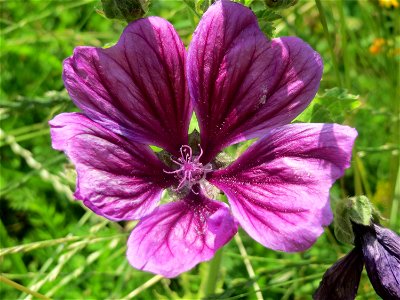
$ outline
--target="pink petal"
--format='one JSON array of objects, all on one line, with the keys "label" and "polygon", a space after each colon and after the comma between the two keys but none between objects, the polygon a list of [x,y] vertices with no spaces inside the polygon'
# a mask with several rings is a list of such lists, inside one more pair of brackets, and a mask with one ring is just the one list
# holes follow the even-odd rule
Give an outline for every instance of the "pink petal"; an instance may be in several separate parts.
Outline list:
[{"label": "pink petal", "polygon": [[162,170],[166,168],[148,147],[130,142],[116,135],[79,113],[65,113],[57,116],[49,122],[51,126],[51,133],[53,148],[64,151],[75,166],[77,171],[77,189],[75,193],[76,198],[83,201],[85,205],[96,213],[109,219],[118,221],[136,219],[148,214],[155,209],[160,198],[162,190],[171,184],[173,179]]},{"label": "pink petal", "polygon": [[128,241],[127,257],[133,267],[168,277],[174,277],[192,268],[200,262],[210,260],[218,249],[227,243],[237,233],[237,224],[231,215],[227,206],[223,203],[211,200],[202,195],[196,195],[192,193],[184,199],[163,205],[142,220],[133,231]]},{"label": "pink petal", "polygon": [[159,146],[173,153],[178,153],[179,147],[183,144],[187,144],[187,133],[192,111],[189,99],[185,74],[185,60],[186,52],[183,44],[172,25],[165,20],[157,17],[151,17],[130,23],[124,31],[119,41],[115,46],[106,49],[89,47],[79,47],[75,49],[73,56],[65,60],[63,76],[66,88],[74,102],[87,116],[113,132],[128,137],[134,141]]},{"label": "pink petal", "polygon": [[225,146],[244,140],[263,136],[267,129],[290,123],[310,102],[317,92],[323,69],[321,58],[308,44],[295,37],[285,37],[269,41],[260,30],[253,12],[240,4],[228,1],[217,1],[204,15],[194,35],[188,51],[188,77],[189,89],[193,100],[201,131],[202,146],[205,151],[204,161],[209,160]]},{"label": "pink petal", "polygon": [[291,252],[304,250],[311,246],[323,231],[322,226],[328,225],[332,219],[332,215],[329,205],[329,190],[335,180],[342,176],[350,164],[352,146],[357,133],[355,129],[335,124],[293,124],[280,127],[273,130],[253,145],[237,160],[226,168],[211,173],[209,181],[225,192],[231,205],[232,213],[249,235],[265,246],[273,249]]}]

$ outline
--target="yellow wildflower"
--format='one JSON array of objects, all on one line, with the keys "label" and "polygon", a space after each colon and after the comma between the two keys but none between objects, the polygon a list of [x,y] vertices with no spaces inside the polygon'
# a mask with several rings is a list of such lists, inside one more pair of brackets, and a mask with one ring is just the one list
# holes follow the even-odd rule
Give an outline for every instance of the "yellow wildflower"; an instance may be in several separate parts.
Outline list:
[{"label": "yellow wildflower", "polygon": [[393,7],[394,8],[398,8],[399,6],[399,2],[396,0],[379,0],[379,3],[381,7],[389,8]]}]

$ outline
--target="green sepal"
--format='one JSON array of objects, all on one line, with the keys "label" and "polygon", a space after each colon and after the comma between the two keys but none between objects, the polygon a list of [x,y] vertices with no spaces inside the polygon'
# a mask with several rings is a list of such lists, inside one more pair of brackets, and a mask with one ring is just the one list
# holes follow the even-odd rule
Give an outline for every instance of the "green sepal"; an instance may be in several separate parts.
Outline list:
[{"label": "green sepal", "polygon": [[343,200],[337,203],[334,215],[334,229],[336,237],[340,242],[354,244],[354,234],[352,226],[352,223],[361,224],[359,225],[369,226],[373,217],[374,210],[372,205],[369,200],[366,196],[355,196]]},{"label": "green sepal", "polygon": [[351,201],[351,207],[349,211],[349,216],[351,221],[358,224],[367,226],[370,225],[370,224],[372,217],[373,208],[368,198],[367,197],[362,195],[363,196],[358,196],[349,198],[349,201]]},{"label": "green sepal", "polygon": [[347,210],[346,203],[342,201],[337,204],[336,209],[334,215],[334,230],[336,238],[340,241],[344,243],[348,243],[353,244],[354,242],[354,234],[352,228],[352,227],[349,216],[349,211]]}]

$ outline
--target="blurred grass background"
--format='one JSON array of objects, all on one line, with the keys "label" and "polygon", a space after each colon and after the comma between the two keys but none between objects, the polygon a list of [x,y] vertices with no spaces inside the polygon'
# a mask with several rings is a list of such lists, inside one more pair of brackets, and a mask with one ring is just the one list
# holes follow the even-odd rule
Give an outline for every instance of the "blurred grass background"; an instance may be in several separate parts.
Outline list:
[{"label": "blurred grass background", "polygon": [[[207,265],[203,264],[175,279],[169,280],[132,269],[125,259],[126,240],[134,223],[112,223],[84,209],[80,203],[73,200],[74,170],[63,154],[51,149],[47,122],[57,113],[76,110],[63,88],[61,77],[63,59],[71,55],[74,47],[79,45],[102,46],[116,42],[124,27],[124,23],[105,19],[95,11],[101,7],[97,0],[54,1],[40,0],[34,1],[0,0],[0,32],[0,118],[1,122],[0,139],[1,169],[0,183],[1,211],[0,233],[1,245],[0,256],[2,279],[0,290],[0,299],[25,299],[38,298],[75,299],[192,299],[200,297],[202,278],[207,275]],[[275,15],[261,10],[257,14],[269,34],[274,26],[274,36],[297,35],[322,54],[325,65],[324,74],[319,93],[313,105],[298,119],[302,121],[346,123],[357,128],[359,133],[353,157],[352,167],[332,190],[332,201],[357,194],[367,194],[386,219],[383,224],[398,232],[400,227],[399,206],[400,199],[399,166],[399,63],[400,55],[399,6],[396,0],[317,1],[301,1],[293,7],[277,12],[283,17],[276,19]],[[222,273],[213,299],[260,299],[260,293],[255,292],[257,283],[264,299],[310,299],[326,269],[351,248],[336,241],[332,228],[327,228],[325,233],[309,251],[296,254],[278,253],[265,248],[252,240],[243,232],[225,247],[222,263]],[[153,0],[148,15],[157,15],[167,19],[175,26],[187,46],[201,14],[195,8],[195,0]],[[358,299],[378,299],[364,273],[360,287]],[[244,0],[240,2],[256,7],[256,1]],[[249,275],[249,264],[256,277]]]}]

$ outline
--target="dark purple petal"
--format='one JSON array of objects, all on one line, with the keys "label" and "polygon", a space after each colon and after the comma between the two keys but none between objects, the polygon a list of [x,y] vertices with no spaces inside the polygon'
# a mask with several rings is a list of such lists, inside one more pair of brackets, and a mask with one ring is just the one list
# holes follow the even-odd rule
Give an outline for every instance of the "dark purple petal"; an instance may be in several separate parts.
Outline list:
[{"label": "dark purple petal", "polygon": [[359,225],[355,235],[360,239],[363,252],[365,265],[368,276],[377,294],[384,299],[395,300],[400,299],[400,255],[399,251],[400,237],[389,229],[383,228],[376,225],[373,228]]},{"label": "dark purple petal", "polygon": [[400,237],[398,234],[391,230],[387,228],[379,226],[380,225],[373,224],[374,229],[376,234],[376,236],[380,244],[389,252],[399,260],[400,260]]},{"label": "dark purple petal", "polygon": [[184,199],[161,206],[151,214],[141,220],[132,233],[128,241],[127,257],[133,267],[168,277],[174,277],[192,268],[200,262],[210,260],[218,249],[227,243],[237,233],[237,225],[230,213],[228,208],[224,203],[211,200],[202,195],[196,195],[191,193]]},{"label": "dark purple petal", "polygon": [[353,142],[357,134],[356,130],[352,128],[335,124],[293,124],[280,127],[270,131],[267,135],[253,145],[234,162],[226,168],[211,173],[207,179],[226,194],[231,205],[233,215],[250,236],[263,245],[275,250],[290,251],[299,251],[304,250],[311,246],[323,231],[323,227],[329,224],[333,218],[329,205],[329,190],[334,181],[344,174],[344,169],[349,167]]},{"label": "dark purple petal", "polygon": [[323,69],[321,58],[309,45],[294,37],[285,37],[269,41],[260,30],[255,16],[251,10],[239,4],[228,1],[219,1],[210,7],[201,20],[194,34],[188,53],[188,79],[189,87],[200,126],[202,147],[205,152],[204,161],[209,160],[224,147],[236,142],[263,136],[267,129],[290,123],[310,102],[317,92]]},{"label": "dark purple petal", "polygon": [[67,89],[75,104],[90,118],[115,133],[128,137],[134,141],[159,146],[177,155],[180,145],[187,144],[188,128],[192,111],[189,99],[185,74],[185,48],[172,25],[165,20],[157,17],[151,17],[130,23],[124,31],[119,41],[115,46],[106,49],[89,47],[79,47],[75,49],[73,56],[65,60],[63,78]]},{"label": "dark purple petal", "polygon": [[344,257],[339,260],[326,271],[315,294],[313,295],[313,299],[318,300],[336,299],[345,300],[354,300],[356,296],[364,263],[363,262],[363,257],[361,249],[355,248]]},{"label": "dark purple petal", "polygon": [[64,151],[76,167],[77,175],[77,188],[74,196],[81,201],[89,208],[98,214],[112,220],[126,220],[137,219],[150,213],[157,206],[162,190],[172,184],[173,178],[162,170],[166,167],[147,146],[130,142],[118,136],[79,113],[65,113],[57,116],[50,122],[53,148]]}]

